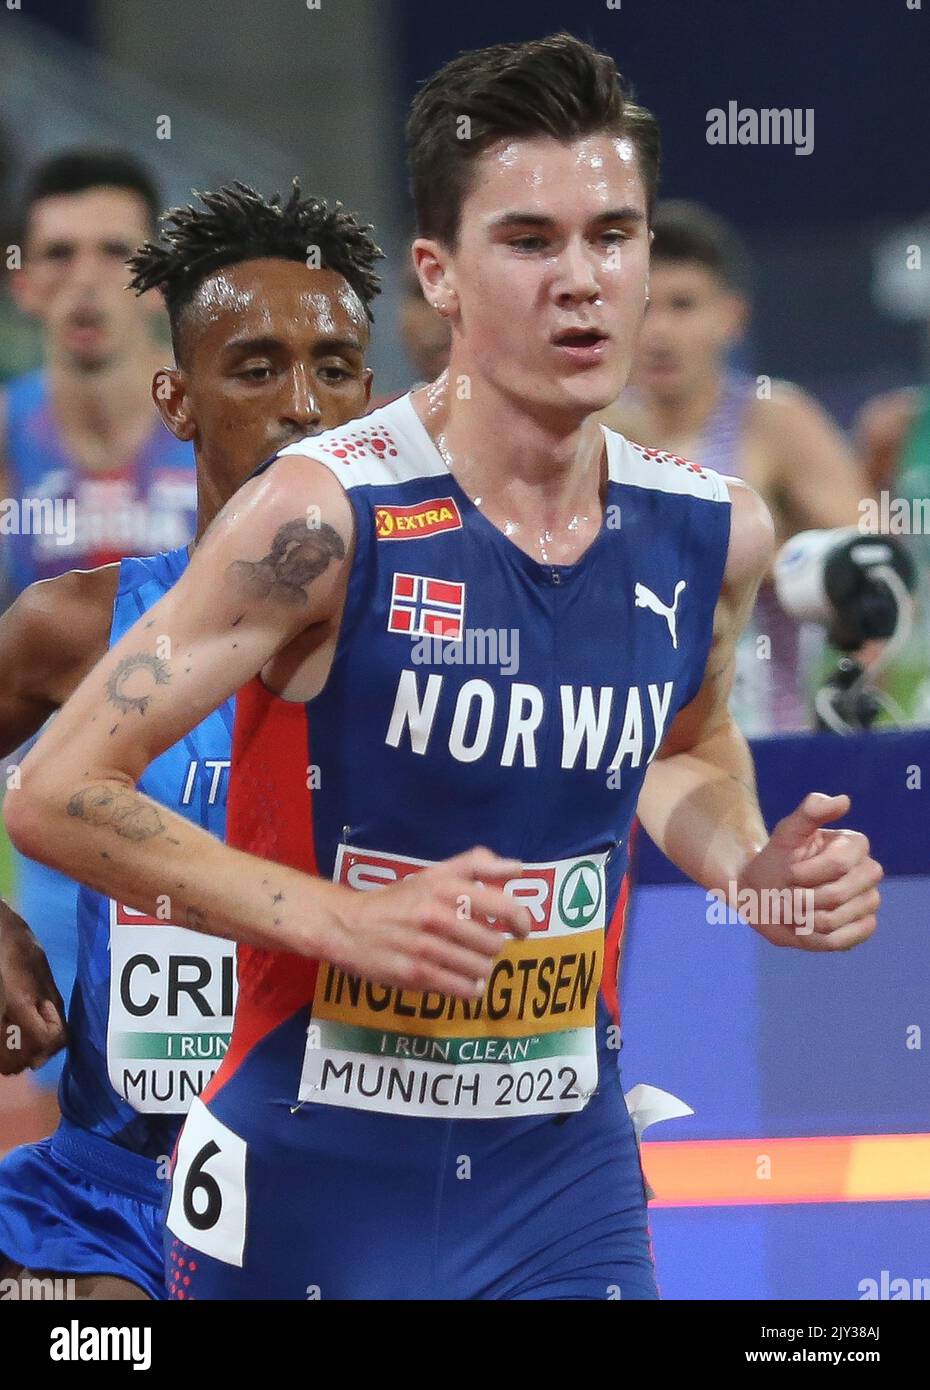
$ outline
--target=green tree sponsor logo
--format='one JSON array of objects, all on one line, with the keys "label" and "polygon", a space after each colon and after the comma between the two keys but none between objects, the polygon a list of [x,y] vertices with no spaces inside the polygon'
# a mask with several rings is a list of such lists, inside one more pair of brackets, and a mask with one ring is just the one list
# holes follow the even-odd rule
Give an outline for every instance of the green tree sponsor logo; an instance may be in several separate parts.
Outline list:
[{"label": "green tree sponsor logo", "polygon": [[580,861],[565,875],[559,895],[558,908],[561,919],[567,926],[575,928],[585,927],[596,917],[601,905],[603,891],[601,877],[598,867],[592,861]]}]

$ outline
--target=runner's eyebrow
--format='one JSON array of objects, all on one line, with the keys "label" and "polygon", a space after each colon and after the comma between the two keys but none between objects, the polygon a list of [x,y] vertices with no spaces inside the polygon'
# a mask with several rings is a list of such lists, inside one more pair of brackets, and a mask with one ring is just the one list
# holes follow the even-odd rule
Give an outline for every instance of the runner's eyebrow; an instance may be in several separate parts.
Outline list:
[{"label": "runner's eyebrow", "polygon": [[[527,211],[509,210],[492,219],[488,225],[488,229],[493,232],[517,226],[527,226],[551,229],[558,225],[557,219],[549,215]],[[645,215],[642,209],[634,206],[623,206],[596,214],[590,222],[595,225],[602,225],[623,222],[644,223]]]},{"label": "runner's eyebrow", "polygon": [[[231,355],[258,352],[273,352],[281,350],[285,345],[282,340],[272,335],[246,336],[231,339],[223,348],[223,353]],[[315,341],[312,348],[312,355],[317,356],[329,355],[335,353],[352,353],[361,354],[365,349],[358,338],[331,335],[323,337]]]},{"label": "runner's eyebrow", "polygon": [[319,339],[313,350],[315,355],[328,355],[334,353],[344,353],[349,352],[362,353],[364,349],[362,344],[357,338],[340,336],[329,336]]}]

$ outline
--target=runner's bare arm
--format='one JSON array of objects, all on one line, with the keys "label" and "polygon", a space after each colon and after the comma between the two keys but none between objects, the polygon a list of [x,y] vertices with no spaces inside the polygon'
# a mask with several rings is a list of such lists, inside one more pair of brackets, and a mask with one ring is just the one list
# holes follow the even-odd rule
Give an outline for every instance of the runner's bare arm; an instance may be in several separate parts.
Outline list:
[{"label": "runner's bare arm", "polygon": [[865,403],[853,423],[853,434],[872,492],[877,495],[882,489],[892,489],[904,444],[920,411],[922,392],[917,388],[907,388],[876,396]]},{"label": "runner's bare arm", "polygon": [[[91,571],[75,571],[29,586],[0,617],[0,758],[8,759],[2,769],[5,788],[15,790],[18,770],[9,757],[26,739],[36,733],[106,650],[119,567],[110,565]],[[0,900],[0,978],[7,1000],[0,1012],[0,1075],[14,1074],[38,1066],[65,1044],[64,1005],[44,953],[29,924],[6,903]]]},{"label": "runner's bare arm", "polygon": [[754,767],[748,744],[727,708],[734,678],[736,642],[751,613],[758,587],[770,564],[774,545],[774,528],[766,505],[752,489],[735,479],[728,479],[732,510],[729,552],[715,616],[713,639],[701,687],[692,701],[677,715],[646,775],[636,812],[650,836],[680,869],[703,887],[724,888],[729,881],[737,879],[746,861],[766,843],[768,835],[756,797]]},{"label": "runner's bare arm", "polygon": [[40,729],[48,717],[59,708],[107,649],[113,602],[118,582],[119,565],[106,565],[90,571],[74,571],[28,586],[0,617],[0,757],[6,757]]},{"label": "runner's bare arm", "polygon": [[[774,537],[771,516],[757,495],[735,479],[728,479],[732,502],[731,538],[710,656],[699,693],[677,717],[645,779],[638,810],[647,832],[685,874],[740,910],[753,927],[772,944],[814,951],[846,950],[865,940],[875,931],[882,867],[871,857],[868,837],[855,830],[824,828],[849,812],[849,797],[812,792],[768,833],[758,804],[752,755],[727,706],[733,678],[736,642],[752,608],[760,579],[770,563]],[[788,910],[768,914],[772,896]]]},{"label": "runner's bare arm", "polygon": [[838,427],[822,406],[800,388],[786,382],[777,382],[774,386],[771,398],[757,403],[757,420],[773,464],[770,486],[779,499],[789,525],[789,534],[801,530],[855,525],[861,520],[863,500],[870,496],[870,486],[864,470]]},{"label": "runner's bare arm", "polygon": [[[5,815],[11,838],[23,851],[114,896],[141,896],[150,909],[160,894],[181,900],[182,921],[203,921],[209,931],[222,936],[227,925],[222,909],[210,911],[194,885],[200,855],[219,885],[236,853],[135,790],[135,782],[153,759],[175,743],[252,676],[299,632],[327,618],[335,598],[339,572],[352,547],[351,514],[344,493],[319,465],[288,457],[248,484],[228,503],[195,551],[185,576],[92,669],[21,765],[22,787],[6,796]],[[323,521],[316,527],[307,524],[308,485],[297,471],[312,468]],[[274,923],[268,904],[258,901],[253,889],[248,915],[259,934]]]},{"label": "runner's bare arm", "polygon": [[[4,810],[9,835],[21,850],[132,906],[153,913],[169,899],[173,921],[218,936],[329,959],[389,983],[472,992],[501,944],[500,933],[476,921],[457,921],[451,879],[462,893],[462,866],[450,874],[422,874],[423,887],[376,895],[358,894],[231,848],[137,791],[134,784],[152,760],[182,737],[306,630],[326,622],[337,612],[353,546],[353,514],[345,493],[325,467],[307,457],[287,456],[236,494],[201,541],[184,576],[97,665],[74,693],[23,763],[21,789],[7,796]],[[477,917],[501,916],[501,930],[527,931],[529,915],[500,890],[472,888]],[[520,869],[485,853],[480,862],[469,860],[465,874],[495,879]],[[392,895],[376,909],[355,900]],[[431,892],[440,892],[442,905],[423,907]]]}]

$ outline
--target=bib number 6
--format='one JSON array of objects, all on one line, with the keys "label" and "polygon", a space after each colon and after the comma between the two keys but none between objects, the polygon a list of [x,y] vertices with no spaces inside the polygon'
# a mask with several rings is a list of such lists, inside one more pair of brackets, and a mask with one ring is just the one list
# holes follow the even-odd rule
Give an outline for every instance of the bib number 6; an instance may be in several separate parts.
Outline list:
[{"label": "bib number 6", "polygon": [[167,1224],[173,1234],[193,1249],[225,1263],[241,1267],[243,1263],[246,1217],[246,1142],[215,1118],[201,1101],[194,1100],[179,1139]]},{"label": "bib number 6", "polygon": [[[200,1232],[208,1231],[218,1223],[222,1209],[222,1193],[216,1179],[203,1171],[206,1162],[221,1152],[219,1145],[212,1139],[200,1150],[187,1173],[183,1194],[183,1208],[185,1217],[193,1228]],[[194,1195],[199,1192],[205,1195],[201,1202],[202,1210],[198,1210]]]}]

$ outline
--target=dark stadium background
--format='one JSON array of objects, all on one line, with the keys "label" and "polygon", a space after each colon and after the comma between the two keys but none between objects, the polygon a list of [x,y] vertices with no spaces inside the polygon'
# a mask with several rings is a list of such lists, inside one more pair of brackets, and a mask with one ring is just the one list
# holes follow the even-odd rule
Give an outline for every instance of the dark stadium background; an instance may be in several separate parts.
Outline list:
[{"label": "dark stadium background", "polygon": [[[675,0],[623,0],[615,10],[604,0],[459,0],[320,0],[318,11],[298,0],[273,5],[244,0],[193,6],[183,0],[29,0],[21,12],[0,13],[9,58],[42,44],[47,64],[30,100],[38,102],[55,63],[76,75],[70,134],[106,136],[153,160],[171,200],[185,197],[188,185],[244,174],[268,189],[298,171],[313,191],[342,198],[374,221],[389,252],[398,252],[409,225],[401,142],[404,108],[418,81],[464,47],[537,36],[565,27],[609,50],[663,125],[665,195],[700,199],[733,219],[753,250],[756,314],[746,360],[756,370],[789,377],[816,392],[846,424],[868,394],[919,378],[926,363],[930,268],[912,272],[890,313],[875,301],[875,264],[882,246],[909,243],[930,217],[926,89],[930,57],[930,15],[897,0]],[[705,112],[732,99],[744,106],[814,108],[815,148],[806,158],[782,147],[708,146]],[[10,62],[0,84],[3,120],[23,162],[68,138],[67,101],[57,87],[55,118],[16,120],[24,100]],[[407,385],[407,368],[397,350],[393,318],[398,258],[393,253],[373,351],[379,389],[390,392]],[[171,141],[154,140],[154,115],[174,115]]]}]

